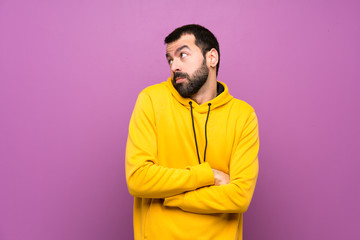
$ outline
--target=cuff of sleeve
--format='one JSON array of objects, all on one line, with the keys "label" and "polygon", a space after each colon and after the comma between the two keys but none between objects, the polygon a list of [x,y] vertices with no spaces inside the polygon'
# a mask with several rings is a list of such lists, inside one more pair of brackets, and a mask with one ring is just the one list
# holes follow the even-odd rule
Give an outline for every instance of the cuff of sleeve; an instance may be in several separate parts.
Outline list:
[{"label": "cuff of sleeve", "polygon": [[169,207],[178,207],[182,205],[180,204],[182,204],[184,200],[185,194],[178,194],[180,195],[176,195],[171,197],[165,198],[163,205]]},{"label": "cuff of sleeve", "polygon": [[210,165],[208,162],[206,162],[199,165],[196,165],[191,167],[191,171],[194,171],[195,174],[194,174],[197,178],[196,180],[198,184],[198,187],[208,186],[209,185],[213,185],[215,182],[214,174]]}]

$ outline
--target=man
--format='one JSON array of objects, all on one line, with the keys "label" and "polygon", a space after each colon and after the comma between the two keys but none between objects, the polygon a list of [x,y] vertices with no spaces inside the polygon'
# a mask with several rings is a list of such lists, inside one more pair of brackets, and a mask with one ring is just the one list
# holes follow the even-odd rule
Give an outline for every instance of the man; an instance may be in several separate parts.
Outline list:
[{"label": "man", "polygon": [[126,175],[129,191],[134,197],[134,229],[135,239],[167,240],[174,239],[207,239],[242,239],[242,231],[243,213],[247,210],[253,194],[258,173],[258,161],[257,157],[259,148],[257,118],[252,107],[246,103],[231,96],[226,85],[216,80],[220,58],[219,45],[214,35],[204,27],[197,25],[186,25],[174,30],[165,38],[166,48],[166,56],[171,72],[171,77],[163,83],[148,87],[139,94],[130,122],[126,153]]}]

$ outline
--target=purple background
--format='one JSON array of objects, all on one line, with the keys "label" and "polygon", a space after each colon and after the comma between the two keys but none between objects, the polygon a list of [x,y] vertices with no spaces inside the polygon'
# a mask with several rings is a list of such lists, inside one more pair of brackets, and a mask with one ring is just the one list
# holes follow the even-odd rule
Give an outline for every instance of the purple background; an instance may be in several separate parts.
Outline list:
[{"label": "purple background", "polygon": [[284,240],[323,239],[359,239],[360,191],[359,163],[360,79],[360,2],[339,0],[291,1],[285,0],[219,1],[128,1],[114,0],[92,1],[0,0],[0,240],[65,240],[132,239],[132,198],[127,191],[124,173],[124,157],[129,119],[138,93],[146,86],[164,81],[169,75],[163,39],[173,29],[183,24],[199,23],[213,31],[220,41],[221,61],[219,80],[227,82],[231,94],[250,103],[256,110],[259,118],[261,147],[260,158],[260,173],[253,200],[244,220],[244,239],[249,240],[269,239]]}]

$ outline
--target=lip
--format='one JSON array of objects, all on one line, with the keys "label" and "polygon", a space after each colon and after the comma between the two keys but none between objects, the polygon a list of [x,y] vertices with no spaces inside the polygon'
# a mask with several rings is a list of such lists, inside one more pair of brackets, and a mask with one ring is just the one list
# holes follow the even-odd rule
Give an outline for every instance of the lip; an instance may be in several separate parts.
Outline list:
[{"label": "lip", "polygon": [[186,80],[185,79],[185,78],[176,78],[175,81],[176,83],[180,83]]}]

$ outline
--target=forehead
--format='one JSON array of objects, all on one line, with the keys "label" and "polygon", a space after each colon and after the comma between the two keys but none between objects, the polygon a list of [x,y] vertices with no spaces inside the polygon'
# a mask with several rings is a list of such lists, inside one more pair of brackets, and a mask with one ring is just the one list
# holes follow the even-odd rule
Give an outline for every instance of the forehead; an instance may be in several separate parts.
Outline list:
[{"label": "forehead", "polygon": [[166,49],[166,53],[168,53],[170,54],[177,50],[180,47],[184,45],[187,45],[190,49],[191,50],[199,49],[200,50],[195,44],[195,36],[191,34],[185,34],[187,35],[182,35],[179,39],[171,43],[167,44]]}]

